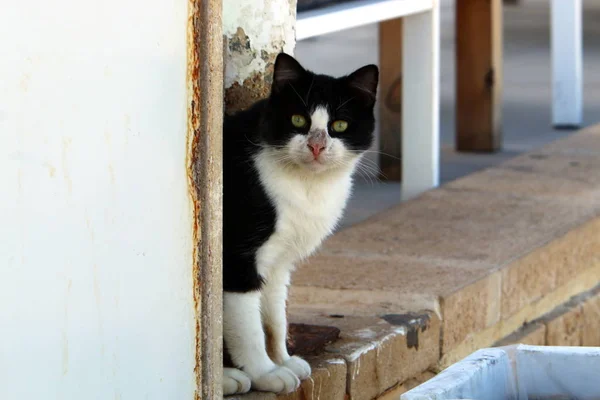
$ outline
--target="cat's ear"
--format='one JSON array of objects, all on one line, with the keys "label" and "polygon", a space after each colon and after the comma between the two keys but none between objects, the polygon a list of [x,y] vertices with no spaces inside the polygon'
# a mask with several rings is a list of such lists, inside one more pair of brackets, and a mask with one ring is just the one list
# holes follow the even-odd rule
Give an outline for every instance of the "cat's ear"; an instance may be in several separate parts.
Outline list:
[{"label": "cat's ear", "polygon": [[370,64],[372,65],[367,65],[360,68],[347,77],[347,81],[350,87],[355,90],[369,103],[374,103],[376,99],[379,76],[379,70],[376,65]]},{"label": "cat's ear", "polygon": [[275,91],[283,89],[288,83],[292,83],[300,79],[306,72],[306,71],[295,58],[285,53],[280,53],[277,57],[274,65],[273,84],[273,90]]}]

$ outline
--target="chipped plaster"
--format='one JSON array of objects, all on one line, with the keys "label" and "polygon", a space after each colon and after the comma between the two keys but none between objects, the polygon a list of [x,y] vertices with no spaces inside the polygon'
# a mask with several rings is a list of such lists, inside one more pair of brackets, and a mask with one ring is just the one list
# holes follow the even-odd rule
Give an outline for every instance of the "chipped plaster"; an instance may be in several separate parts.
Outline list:
[{"label": "chipped plaster", "polygon": [[276,54],[282,51],[292,55],[295,47],[295,34],[296,0],[224,0],[223,5],[223,32],[227,42],[225,58],[225,88],[229,88],[235,84],[243,85],[245,80],[256,74],[262,74],[273,61]]}]

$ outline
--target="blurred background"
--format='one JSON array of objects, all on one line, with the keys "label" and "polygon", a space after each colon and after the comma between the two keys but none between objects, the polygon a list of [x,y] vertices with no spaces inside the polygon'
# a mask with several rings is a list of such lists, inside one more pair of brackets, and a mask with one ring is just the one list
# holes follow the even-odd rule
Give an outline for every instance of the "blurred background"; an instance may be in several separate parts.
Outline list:
[{"label": "blurred background", "polygon": [[[503,142],[501,151],[487,154],[461,153],[455,150],[455,0],[440,0],[441,45],[440,62],[440,126],[441,164],[440,179],[442,184],[486,167],[497,164],[522,152],[526,152],[572,133],[574,131],[553,129],[551,116],[552,108],[550,43],[550,0],[521,0],[514,4],[504,3],[503,18],[504,50],[503,63],[504,70],[502,123],[503,127]],[[378,63],[379,58],[378,33],[378,23],[298,41],[294,55],[308,68],[318,72],[338,76],[346,74],[365,64]],[[584,115],[583,127],[600,122],[600,1],[583,1],[583,35]],[[364,164],[370,173],[361,173],[341,227],[349,226],[400,202],[400,182],[381,182],[373,169],[379,158],[376,153],[370,153]]]}]

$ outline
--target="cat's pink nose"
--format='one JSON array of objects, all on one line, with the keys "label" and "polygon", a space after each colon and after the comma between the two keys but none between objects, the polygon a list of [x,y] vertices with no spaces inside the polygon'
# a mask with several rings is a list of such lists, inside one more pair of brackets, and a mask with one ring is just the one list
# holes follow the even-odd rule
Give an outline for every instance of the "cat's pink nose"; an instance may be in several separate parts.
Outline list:
[{"label": "cat's pink nose", "polygon": [[309,143],[307,144],[308,148],[312,151],[314,157],[317,158],[321,152],[325,149],[325,146],[321,143]]}]

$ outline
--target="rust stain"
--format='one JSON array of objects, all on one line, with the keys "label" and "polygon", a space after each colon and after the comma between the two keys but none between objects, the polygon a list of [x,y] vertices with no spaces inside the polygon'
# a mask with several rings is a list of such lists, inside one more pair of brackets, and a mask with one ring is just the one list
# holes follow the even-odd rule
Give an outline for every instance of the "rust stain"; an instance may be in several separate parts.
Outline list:
[{"label": "rust stain", "polygon": [[43,164],[48,170],[49,175],[52,179],[55,176],[56,168],[49,163],[47,162]]},{"label": "rust stain", "polygon": [[30,81],[30,77],[29,74],[23,74],[23,75],[20,80],[20,84],[19,85],[22,90],[22,91],[27,92],[29,88]]},{"label": "rust stain", "polygon": [[193,300],[195,331],[195,360],[194,373],[196,381],[196,386],[194,398],[198,400],[201,399],[202,385],[202,361],[200,356],[202,348],[201,327],[200,323],[201,317],[201,298],[199,276],[199,262],[198,249],[200,233],[199,219],[200,215],[200,204],[198,200],[198,190],[195,183],[193,167],[196,161],[198,143],[200,91],[199,84],[199,64],[198,57],[200,50],[198,32],[196,26],[200,17],[200,9],[198,0],[188,0],[187,43],[187,70],[186,74],[188,98],[187,129],[187,142],[186,167],[192,215],[192,260]]},{"label": "rust stain", "polygon": [[191,207],[194,219],[192,228],[193,240],[193,291],[196,337],[195,353],[196,399],[216,399],[222,397],[222,330],[220,314],[222,310],[221,240],[222,230],[222,160],[223,74],[222,9],[221,0],[188,0],[187,70],[188,104],[187,157],[186,163]]}]

